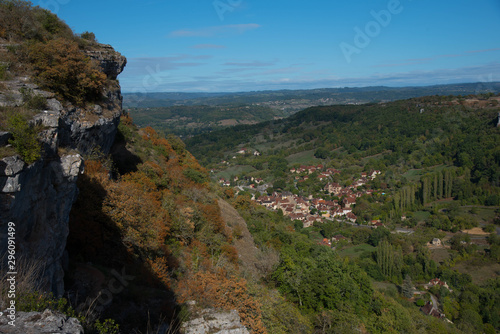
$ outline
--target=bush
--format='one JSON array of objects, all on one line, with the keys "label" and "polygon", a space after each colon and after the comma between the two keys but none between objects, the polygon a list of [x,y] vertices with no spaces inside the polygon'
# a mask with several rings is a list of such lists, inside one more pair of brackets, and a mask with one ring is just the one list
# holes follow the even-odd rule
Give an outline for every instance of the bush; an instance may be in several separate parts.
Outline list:
[{"label": "bush", "polygon": [[14,146],[17,152],[27,164],[31,164],[41,157],[41,145],[38,139],[38,130],[29,124],[27,120],[22,114],[15,113],[10,115],[7,120],[7,128],[10,133],[12,133],[13,138],[9,140],[9,143]]},{"label": "bush", "polygon": [[119,332],[119,325],[115,323],[116,322],[112,319],[107,319],[103,322],[98,321],[100,320],[96,320],[95,327],[99,334],[118,334]]},{"label": "bush", "polygon": [[85,32],[84,32],[79,36],[83,39],[92,42],[97,42],[95,34],[93,32],[89,32],[87,31]]},{"label": "bush", "polygon": [[104,85],[106,81],[106,75],[87,57],[79,50],[78,46],[75,42],[61,38],[44,43],[37,43],[31,44],[28,48],[28,59],[32,66],[35,73],[36,80],[40,85],[53,91],[61,97],[70,101],[78,105],[83,105],[87,102],[95,102],[100,96]]}]

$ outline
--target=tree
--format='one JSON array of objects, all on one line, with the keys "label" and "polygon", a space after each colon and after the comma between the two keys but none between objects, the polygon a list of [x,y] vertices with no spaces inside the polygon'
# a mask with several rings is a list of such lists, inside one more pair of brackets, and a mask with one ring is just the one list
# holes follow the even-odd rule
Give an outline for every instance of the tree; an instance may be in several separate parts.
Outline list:
[{"label": "tree", "polygon": [[25,162],[29,164],[33,163],[41,157],[41,145],[38,139],[38,132],[36,128],[30,125],[26,118],[21,113],[11,114],[7,121],[7,127],[13,138],[9,140],[9,143],[13,145],[18,153],[19,153]]},{"label": "tree", "polygon": [[401,288],[402,288],[402,294],[407,298],[412,298],[414,294],[414,287],[412,283],[411,279],[409,275],[406,275]]},{"label": "tree", "polygon": [[322,148],[319,148],[315,151],[314,156],[319,159],[327,159],[329,155],[329,151],[325,148],[321,147]]}]

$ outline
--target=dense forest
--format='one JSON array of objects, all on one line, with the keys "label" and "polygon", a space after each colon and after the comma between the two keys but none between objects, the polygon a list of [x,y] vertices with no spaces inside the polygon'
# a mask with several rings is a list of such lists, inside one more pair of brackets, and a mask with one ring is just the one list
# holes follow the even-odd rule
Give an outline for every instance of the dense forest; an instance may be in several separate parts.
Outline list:
[{"label": "dense forest", "polygon": [[245,126],[239,126],[186,140],[187,147],[206,167],[217,163],[235,153],[238,147],[244,146],[253,147],[262,151],[267,156],[287,157],[293,154],[314,149],[316,158],[337,160],[344,165],[354,165],[361,160],[372,156],[381,155],[376,159],[370,159],[367,168],[387,170],[389,166],[400,165],[400,174],[412,169],[426,168],[441,164],[469,169],[473,181],[498,186],[500,174],[498,168],[499,159],[497,122],[498,118],[498,99],[485,96],[479,99],[432,96],[387,103],[356,106],[337,106],[309,108],[286,119]]}]

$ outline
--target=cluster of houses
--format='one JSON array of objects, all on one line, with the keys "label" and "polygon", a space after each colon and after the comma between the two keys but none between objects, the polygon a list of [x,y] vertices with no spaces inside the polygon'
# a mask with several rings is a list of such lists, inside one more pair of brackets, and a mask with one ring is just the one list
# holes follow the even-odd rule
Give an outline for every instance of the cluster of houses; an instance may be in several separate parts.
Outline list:
[{"label": "cluster of houses", "polygon": [[[246,177],[245,176],[245,181],[250,182],[249,188],[255,189],[256,187],[256,185],[260,185],[264,183],[264,181],[262,178]],[[220,178],[219,181],[220,184],[225,187],[230,187],[231,185],[231,181],[224,178]],[[239,181],[239,177],[235,176],[233,179],[234,182],[238,182]]]},{"label": "cluster of houses", "polygon": [[[336,183],[329,183],[325,186],[324,190],[333,195],[343,199],[341,201],[335,200],[331,201],[311,196],[307,198],[287,192],[278,193],[276,192],[269,196],[262,196],[256,199],[256,202],[272,210],[282,210],[283,214],[294,220],[302,221],[305,228],[313,225],[316,221],[340,219],[353,223],[357,221],[357,216],[352,212],[352,208],[356,203],[356,199],[365,194],[371,195],[374,192],[370,189],[357,191],[358,187],[367,183],[369,179],[375,178],[381,171],[374,171],[370,173],[363,173],[361,177],[350,186],[345,188]],[[322,165],[316,166],[303,166],[291,169],[290,173],[309,174],[317,172],[326,177],[330,177],[336,173],[340,173],[340,171],[333,169],[328,169],[324,171]],[[304,178],[308,175],[303,175],[298,177]]]},{"label": "cluster of houses", "polygon": [[336,201],[327,201],[322,199],[314,198],[311,196],[307,198],[293,194],[289,192],[285,192],[279,193],[275,192],[269,196],[262,196],[256,199],[256,202],[271,210],[282,210],[283,214],[293,220],[303,221],[304,227],[312,226],[315,221],[321,222],[324,219],[332,218],[336,216],[344,216],[350,221],[355,222],[357,218],[352,212],[352,208],[348,207],[343,207]]},{"label": "cluster of houses", "polygon": [[[241,148],[238,152],[237,150],[237,154],[243,155],[248,154],[253,154],[255,156],[259,156],[262,154],[257,150],[253,150],[253,151],[246,148]],[[235,158],[234,156],[233,158]]]}]

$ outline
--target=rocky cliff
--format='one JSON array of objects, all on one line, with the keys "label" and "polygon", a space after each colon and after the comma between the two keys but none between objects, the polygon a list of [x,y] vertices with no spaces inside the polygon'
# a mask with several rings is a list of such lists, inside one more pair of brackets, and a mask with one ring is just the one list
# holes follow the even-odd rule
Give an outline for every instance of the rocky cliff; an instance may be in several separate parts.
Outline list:
[{"label": "rocky cliff", "polygon": [[84,332],[83,327],[76,318],[72,318],[57,312],[48,309],[43,312],[18,312],[16,315],[15,326],[8,324],[11,320],[7,317],[7,313],[0,314],[0,333],[11,334],[30,334],[53,333],[76,334],[83,334]]},{"label": "rocky cliff", "polygon": [[[113,143],[122,110],[122,99],[119,84],[116,79],[126,64],[126,59],[109,45],[98,44],[86,53],[100,65],[102,72],[106,74],[108,79],[102,91],[102,96],[97,102],[80,107],[59,99],[54,93],[40,89],[29,76],[17,77],[2,83],[5,88],[0,91],[0,106],[18,106],[23,104],[22,91],[29,90],[33,95],[46,97],[47,107],[36,115],[31,122],[43,127],[40,136],[43,148],[42,158],[29,165],[18,156],[6,157],[0,160],[0,253],[4,254],[7,247],[7,223],[11,222],[15,223],[17,256],[18,261],[23,258],[38,259],[44,264],[43,273],[42,288],[60,296],[64,291],[63,277],[64,255],[68,230],[69,213],[77,194],[76,179],[84,169],[83,157],[97,149],[107,154]],[[7,146],[9,133],[0,133],[0,145]]]}]

